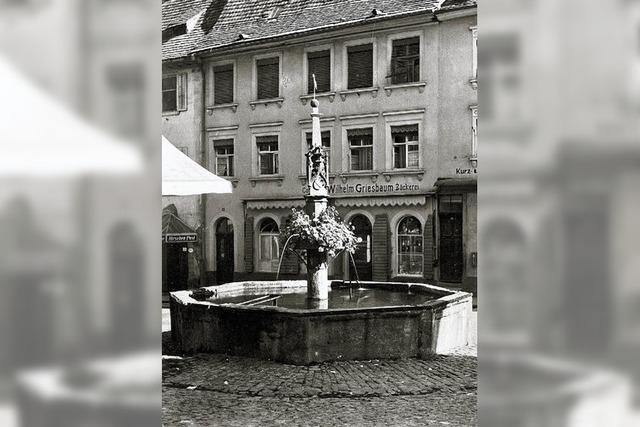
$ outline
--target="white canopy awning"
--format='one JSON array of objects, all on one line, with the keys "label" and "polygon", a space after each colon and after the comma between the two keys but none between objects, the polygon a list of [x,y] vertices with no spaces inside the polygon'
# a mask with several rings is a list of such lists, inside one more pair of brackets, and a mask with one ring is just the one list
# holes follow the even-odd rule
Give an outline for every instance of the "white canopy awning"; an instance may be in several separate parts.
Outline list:
[{"label": "white canopy awning", "polygon": [[162,140],[162,195],[192,195],[214,193],[232,193],[232,183],[215,175],[204,168],[184,154],[174,146],[163,135]]},{"label": "white canopy awning", "polygon": [[94,173],[123,173],[136,172],[142,170],[142,160],[138,149],[132,144],[122,142],[89,124],[73,113],[34,85],[4,59],[0,56],[0,93],[2,97],[0,104],[0,177],[49,176],[75,176]]}]

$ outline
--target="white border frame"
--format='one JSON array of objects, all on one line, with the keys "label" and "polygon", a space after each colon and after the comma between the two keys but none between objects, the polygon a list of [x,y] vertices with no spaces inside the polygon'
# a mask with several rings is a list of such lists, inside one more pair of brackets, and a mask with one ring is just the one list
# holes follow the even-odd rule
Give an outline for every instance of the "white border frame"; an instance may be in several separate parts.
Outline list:
[{"label": "white border frame", "polygon": [[[252,145],[251,150],[252,156],[251,160],[252,164],[251,168],[252,172],[252,177],[271,177],[283,175],[282,170],[281,157],[282,141],[280,128],[276,130],[272,130],[261,132],[253,132],[251,135],[251,143]],[[278,172],[275,174],[263,175],[259,173],[258,162],[257,137],[261,136],[278,136]]]},{"label": "white border frame", "polygon": [[[342,86],[341,90],[351,90],[366,89],[378,87],[378,74],[377,70],[378,66],[377,47],[377,40],[375,35],[368,38],[363,38],[345,41],[342,47]],[[361,45],[372,44],[372,49],[373,61],[372,66],[373,70],[372,85],[368,88],[348,89],[348,47]]]},{"label": "white border frame", "polygon": [[310,52],[314,52],[328,50],[330,51],[330,86],[328,92],[316,92],[319,94],[323,94],[330,93],[335,91],[335,83],[334,72],[335,68],[334,55],[334,44],[324,44],[322,45],[312,46],[304,48],[303,59],[303,84],[302,91],[304,95],[313,95],[313,93],[307,93],[308,83],[308,59],[307,54]]},{"label": "white border frame", "polygon": [[265,59],[269,58],[278,57],[279,61],[279,90],[278,97],[270,99],[278,99],[283,98],[283,93],[284,89],[283,84],[283,51],[271,51],[273,52],[256,55],[253,56],[252,61],[252,91],[251,100],[257,102],[264,101],[269,99],[258,99],[257,86],[257,61],[261,59]]}]

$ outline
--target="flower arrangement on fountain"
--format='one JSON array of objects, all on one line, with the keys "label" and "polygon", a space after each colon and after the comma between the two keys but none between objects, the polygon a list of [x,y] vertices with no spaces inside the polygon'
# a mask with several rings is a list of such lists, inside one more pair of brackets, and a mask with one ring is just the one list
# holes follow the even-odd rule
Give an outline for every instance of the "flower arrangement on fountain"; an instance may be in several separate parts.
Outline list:
[{"label": "flower arrangement on fountain", "polygon": [[291,221],[285,228],[282,237],[285,243],[290,240],[289,247],[294,250],[303,250],[314,249],[322,253],[324,252],[328,258],[333,258],[343,251],[354,253],[358,244],[363,240],[355,236],[353,228],[343,221],[334,207],[328,207],[319,214],[317,218],[312,218],[302,210],[293,209]]}]

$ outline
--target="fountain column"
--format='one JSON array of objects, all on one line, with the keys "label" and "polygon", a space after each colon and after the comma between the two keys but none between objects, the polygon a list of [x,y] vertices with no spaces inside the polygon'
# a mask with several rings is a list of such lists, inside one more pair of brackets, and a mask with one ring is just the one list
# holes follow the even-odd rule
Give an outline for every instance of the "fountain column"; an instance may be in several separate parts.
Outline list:
[{"label": "fountain column", "polygon": [[[305,196],[305,211],[311,218],[316,218],[326,209],[328,202],[328,165],[322,147],[321,138],[319,104],[314,98],[310,103],[312,108],[312,143],[309,151],[306,155],[307,159],[307,184],[308,192]],[[329,286],[328,275],[328,257],[326,252],[321,252],[320,248],[307,248],[307,307],[312,308],[328,308],[328,290]]]}]

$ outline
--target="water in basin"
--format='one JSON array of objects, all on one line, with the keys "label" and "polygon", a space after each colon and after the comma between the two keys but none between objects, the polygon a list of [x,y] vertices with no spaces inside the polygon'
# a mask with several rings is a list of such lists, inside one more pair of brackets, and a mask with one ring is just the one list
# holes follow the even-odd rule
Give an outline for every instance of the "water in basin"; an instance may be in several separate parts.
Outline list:
[{"label": "water in basin", "polygon": [[[353,308],[362,308],[388,306],[420,305],[437,297],[426,293],[417,293],[374,288],[334,288],[329,291],[328,309]],[[279,294],[276,298],[269,298],[269,294],[256,294],[217,298],[211,301],[220,304],[228,303],[261,306],[274,306],[297,309],[307,309],[306,292]],[[277,296],[271,293],[271,297]]]}]

